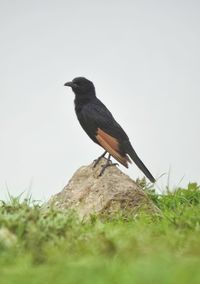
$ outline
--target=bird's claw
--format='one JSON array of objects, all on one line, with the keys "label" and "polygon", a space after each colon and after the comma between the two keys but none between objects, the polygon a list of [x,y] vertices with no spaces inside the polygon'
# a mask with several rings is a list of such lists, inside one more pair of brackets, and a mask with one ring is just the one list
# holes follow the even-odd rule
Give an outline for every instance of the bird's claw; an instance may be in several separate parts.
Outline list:
[{"label": "bird's claw", "polygon": [[106,150],[102,155],[93,161],[94,165],[93,164],[93,168],[95,168],[99,162],[105,155],[107,152]]},{"label": "bird's claw", "polygon": [[112,163],[112,161],[111,160],[107,161],[108,162],[104,165],[103,165],[99,175],[100,178],[102,176],[106,168],[112,166],[119,166],[119,164],[117,163]]}]

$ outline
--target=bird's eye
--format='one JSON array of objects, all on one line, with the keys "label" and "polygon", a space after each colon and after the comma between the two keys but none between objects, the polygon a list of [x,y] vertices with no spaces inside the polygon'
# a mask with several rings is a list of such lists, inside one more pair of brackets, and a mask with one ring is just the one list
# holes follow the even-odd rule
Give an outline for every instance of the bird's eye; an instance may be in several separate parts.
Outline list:
[{"label": "bird's eye", "polygon": [[79,82],[75,82],[74,83],[76,86],[80,86],[80,83]]}]

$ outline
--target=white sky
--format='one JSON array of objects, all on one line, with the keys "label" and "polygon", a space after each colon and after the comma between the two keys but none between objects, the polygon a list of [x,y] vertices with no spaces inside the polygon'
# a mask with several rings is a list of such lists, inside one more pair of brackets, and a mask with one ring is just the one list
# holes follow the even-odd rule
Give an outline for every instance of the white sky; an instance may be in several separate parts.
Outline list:
[{"label": "white sky", "polygon": [[[72,175],[81,165],[88,164],[103,152],[101,148],[93,143],[82,130],[75,116],[73,104],[74,97],[70,89],[62,85],[77,76],[84,76],[93,81],[99,98],[104,102],[127,133],[136,151],[149,169],[157,177],[171,169],[170,185],[175,186],[184,175],[182,185],[186,184],[190,181],[200,182],[200,173],[199,169],[200,157],[199,147],[200,143],[199,118],[200,94],[200,2],[195,0],[181,1],[140,0],[100,1],[74,1],[0,0],[0,144],[0,198],[5,198],[8,189],[13,196],[29,189],[35,199],[47,200],[52,194],[60,191]],[[126,171],[121,165],[120,168],[134,178],[143,174],[133,165]],[[158,184],[162,188],[166,183],[166,176],[159,180]]]}]

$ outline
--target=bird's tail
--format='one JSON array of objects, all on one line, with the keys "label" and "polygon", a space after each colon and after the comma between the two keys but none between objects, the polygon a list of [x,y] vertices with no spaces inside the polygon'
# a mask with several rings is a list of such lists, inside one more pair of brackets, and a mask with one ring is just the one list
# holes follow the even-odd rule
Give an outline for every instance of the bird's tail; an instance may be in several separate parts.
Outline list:
[{"label": "bird's tail", "polygon": [[143,163],[140,159],[130,143],[129,141],[126,146],[126,151],[127,153],[133,161],[144,174],[153,184],[156,180],[155,179]]}]

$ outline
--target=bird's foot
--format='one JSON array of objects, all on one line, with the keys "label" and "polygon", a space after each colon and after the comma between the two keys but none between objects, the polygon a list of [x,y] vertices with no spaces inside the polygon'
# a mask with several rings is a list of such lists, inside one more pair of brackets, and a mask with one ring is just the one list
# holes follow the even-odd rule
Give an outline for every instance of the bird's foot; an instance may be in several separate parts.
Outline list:
[{"label": "bird's foot", "polygon": [[103,166],[101,171],[99,175],[99,177],[103,175],[104,172],[107,167],[119,165],[118,163],[113,163],[111,164],[105,165]]},{"label": "bird's foot", "polygon": [[112,163],[112,161],[110,159],[110,154],[107,160],[105,165],[103,166],[102,167],[101,171],[99,175],[99,177],[102,176],[106,168],[112,166],[119,166],[119,164],[117,163]]},{"label": "bird's foot", "polygon": [[106,155],[107,151],[106,150],[103,154],[96,159],[95,158],[93,168],[95,168],[101,159]]}]

